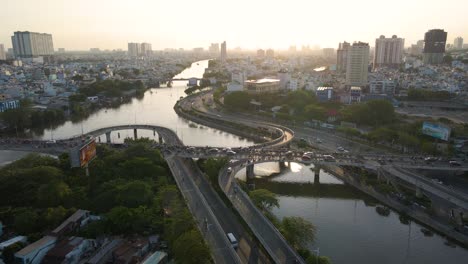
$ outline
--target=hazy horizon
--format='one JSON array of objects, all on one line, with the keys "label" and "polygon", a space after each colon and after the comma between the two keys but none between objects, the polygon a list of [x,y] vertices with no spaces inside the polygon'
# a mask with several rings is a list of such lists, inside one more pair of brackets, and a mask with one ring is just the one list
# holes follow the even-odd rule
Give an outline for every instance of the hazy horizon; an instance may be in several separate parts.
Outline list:
[{"label": "hazy horizon", "polygon": [[445,0],[441,6],[440,1],[426,0],[380,2],[369,0],[322,2],[313,4],[304,0],[291,0],[287,2],[259,0],[254,1],[242,0],[233,1],[221,0],[207,0],[191,1],[175,0],[167,1],[137,0],[102,0],[98,1],[82,0],[78,2],[66,0],[7,0],[2,6],[0,41],[7,49],[12,46],[10,38],[14,31],[29,31],[53,34],[54,49],[63,48],[70,50],[87,50],[91,48],[127,50],[127,42],[147,42],[152,44],[154,51],[166,48],[180,48],[189,49],[197,47],[207,48],[210,43],[220,43],[225,40],[229,50],[238,47],[245,49],[286,49],[291,45],[297,45],[299,50],[302,45],[319,46],[323,48],[337,48],[339,42],[346,41],[350,42],[359,41],[369,42],[374,47],[375,39],[382,35],[389,37],[395,34],[405,39],[405,46],[409,46],[424,37],[424,33],[429,29],[440,28],[448,32],[447,43],[452,44],[455,37],[462,36],[468,43],[468,16],[464,13],[468,8],[468,0]]}]

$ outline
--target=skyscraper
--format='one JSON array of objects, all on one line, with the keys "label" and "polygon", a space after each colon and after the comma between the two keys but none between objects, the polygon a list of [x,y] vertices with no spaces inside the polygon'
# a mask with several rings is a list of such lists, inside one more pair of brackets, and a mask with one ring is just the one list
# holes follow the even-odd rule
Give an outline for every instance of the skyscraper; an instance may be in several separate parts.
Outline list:
[{"label": "skyscraper", "polygon": [[211,43],[210,47],[209,48],[209,53],[214,54],[218,54],[220,52],[219,43]]},{"label": "skyscraper", "polygon": [[128,43],[128,55],[131,57],[136,57],[140,56],[141,52],[141,44],[139,43]]},{"label": "skyscraper", "polygon": [[28,31],[23,32],[17,31],[11,38],[15,57],[22,58],[29,58],[41,56],[48,56],[54,54],[54,50],[52,36],[51,34],[30,32]]},{"label": "skyscraper", "polygon": [[225,62],[227,58],[227,48],[226,41],[224,41],[221,45],[221,51],[220,58],[221,62]]},{"label": "skyscraper", "polygon": [[143,56],[147,56],[151,55],[152,51],[152,44],[148,43],[141,43],[141,48],[140,55]]},{"label": "skyscraper", "polygon": [[270,58],[274,58],[274,50],[272,49],[267,49],[266,53],[266,57]]},{"label": "skyscraper", "polygon": [[349,47],[348,52],[346,74],[346,86],[358,86],[362,87],[367,85],[368,70],[369,56],[370,48],[368,43],[359,42],[355,43]]},{"label": "skyscraper", "polygon": [[257,57],[261,58],[265,57],[265,51],[262,49],[258,49],[257,52]]},{"label": "skyscraper", "polygon": [[3,44],[0,44],[0,60],[6,60],[6,55],[5,51],[4,46]]},{"label": "skyscraper", "polygon": [[455,37],[454,44],[454,49],[463,49],[463,38],[461,37],[457,37],[456,39]]},{"label": "skyscraper", "polygon": [[374,58],[374,69],[380,67],[386,66],[387,67],[397,67],[401,64],[403,55],[404,45],[404,38],[399,38],[395,35],[392,36],[392,38],[386,38],[383,35],[376,39]]},{"label": "skyscraper", "polygon": [[443,29],[432,29],[425,33],[424,45],[423,56],[423,62],[430,64],[438,64],[442,62],[445,51],[446,44],[447,34]]},{"label": "skyscraper", "polygon": [[346,42],[340,43],[339,42],[339,47],[337,51],[337,71],[344,72],[346,71],[347,65],[348,50],[351,44],[345,41]]}]

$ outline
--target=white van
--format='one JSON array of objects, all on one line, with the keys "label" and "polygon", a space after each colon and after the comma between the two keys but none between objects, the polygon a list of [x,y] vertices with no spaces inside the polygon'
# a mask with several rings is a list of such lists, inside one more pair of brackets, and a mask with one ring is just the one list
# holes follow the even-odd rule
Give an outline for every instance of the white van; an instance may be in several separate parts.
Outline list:
[{"label": "white van", "polygon": [[230,242],[234,249],[237,249],[238,245],[238,242],[235,237],[232,233],[227,233],[227,236]]}]

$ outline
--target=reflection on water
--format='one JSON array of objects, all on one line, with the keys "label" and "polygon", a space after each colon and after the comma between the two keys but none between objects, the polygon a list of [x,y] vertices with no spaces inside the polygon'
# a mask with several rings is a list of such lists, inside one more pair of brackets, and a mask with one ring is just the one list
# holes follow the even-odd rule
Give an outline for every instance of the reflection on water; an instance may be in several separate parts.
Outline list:
[{"label": "reflection on water", "polygon": [[[315,242],[310,244],[309,248],[314,250],[320,247],[320,254],[329,256],[334,264],[354,263],[367,264],[377,263],[382,264],[404,263],[425,264],[447,263],[460,264],[465,263],[468,258],[468,250],[460,247],[452,248],[443,244],[446,240],[437,234],[431,237],[426,237],[421,231],[422,226],[412,221],[408,224],[400,223],[399,214],[393,211],[387,216],[380,216],[375,209],[377,202],[349,186],[325,171],[321,170],[318,179],[314,174],[314,165],[291,164],[290,168],[286,167],[280,168],[278,163],[255,164],[255,172],[258,176],[254,181],[256,188],[266,188],[278,194],[280,207],[273,210],[274,214],[281,219],[286,216],[300,216],[312,222],[317,228],[317,232]],[[236,177],[245,179],[245,171],[237,173]],[[266,172],[272,172],[273,176],[268,177]]]},{"label": "reflection on water", "polygon": [[[172,88],[165,88],[151,89],[146,91],[142,99],[134,99],[129,103],[122,106],[116,109],[103,109],[93,114],[85,120],[74,124],[70,121],[55,129],[45,131],[42,139],[54,139],[65,138],[97,129],[102,127],[129,124],[151,124],[163,126],[171,129],[176,132],[186,145],[231,147],[252,145],[253,142],[218,130],[196,125],[191,125],[187,120],[178,117],[173,108],[175,104],[180,97],[185,95],[184,91],[187,87],[187,81],[175,81]],[[179,78],[202,77],[205,69],[208,65],[208,59],[194,64],[189,68],[173,78]],[[123,142],[124,138],[133,136],[133,131],[123,131],[111,133],[112,142],[119,143]],[[157,135],[153,135],[153,131],[138,130],[138,137],[148,137],[152,139],[157,139]],[[101,137],[101,141],[105,142],[105,137]]]}]

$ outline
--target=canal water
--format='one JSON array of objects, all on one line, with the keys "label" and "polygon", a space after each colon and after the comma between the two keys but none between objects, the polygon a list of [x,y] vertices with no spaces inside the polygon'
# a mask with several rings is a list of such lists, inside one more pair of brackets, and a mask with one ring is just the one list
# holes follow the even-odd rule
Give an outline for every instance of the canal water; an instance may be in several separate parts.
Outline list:
[{"label": "canal water", "polygon": [[[218,146],[222,147],[235,146],[245,146],[252,145],[253,142],[228,133],[195,124],[184,119],[178,116],[173,109],[174,105],[181,96],[185,96],[184,90],[187,89],[187,81],[174,81],[171,88],[156,88],[147,90],[142,99],[134,99],[129,103],[123,105],[116,109],[102,109],[95,113],[85,120],[77,123],[67,122],[58,128],[44,131],[43,139],[59,139],[81,134],[81,133],[109,126],[128,124],[147,124],[163,126],[171,129],[176,132],[186,145],[205,146]],[[208,59],[194,63],[189,67],[173,78],[187,78],[194,77],[201,78],[205,70],[208,66]],[[123,142],[124,138],[133,136],[133,130],[125,130],[118,133],[114,132],[111,134],[112,142],[118,143]],[[157,135],[154,135],[152,131],[138,130],[138,137],[147,137],[157,140]],[[105,137],[101,135],[101,141],[105,142]]]},{"label": "canal water", "polygon": [[[426,237],[420,230],[425,227],[412,221],[408,225],[400,222],[398,213],[393,211],[387,216],[379,215],[375,209],[379,203],[348,185],[329,173],[321,170],[319,181],[314,183],[314,176],[313,165],[305,165],[297,163],[291,163],[290,167],[280,170],[278,163],[264,163],[255,166],[255,188],[265,188],[277,194],[279,199],[279,208],[273,209],[273,214],[280,219],[289,216],[300,216],[310,221],[316,226],[317,230],[315,241],[309,245],[309,249],[318,250],[321,255],[329,256],[334,264],[358,263],[363,264],[392,264],[396,263],[429,264],[449,263],[454,264],[468,264],[468,250],[457,246],[455,248],[445,245],[446,239],[436,234],[431,237]],[[237,178],[245,181],[245,171],[238,171]]]},{"label": "canal water", "polygon": [[[163,126],[171,129],[176,132],[186,145],[228,147],[247,146],[254,145],[253,141],[236,136],[222,131],[199,125],[186,120],[178,116],[173,109],[174,105],[181,96],[185,96],[184,90],[187,89],[187,81],[174,81],[171,88],[155,88],[147,90],[142,99],[132,99],[132,101],[115,109],[102,109],[91,115],[85,120],[75,123],[68,121],[62,125],[52,130],[45,130],[43,135],[37,137],[46,140],[67,138],[100,128],[111,126],[129,124],[149,124]],[[208,66],[208,59],[194,63],[189,67],[173,78],[189,78],[194,77],[201,78],[205,70]],[[0,151],[0,165],[10,162],[23,157],[26,153],[11,151]],[[111,137],[113,143],[122,143],[126,137],[133,137],[133,130],[122,130],[124,131],[112,132]],[[142,130],[138,130],[138,137],[146,137],[157,140],[157,133],[155,136],[152,131]],[[105,143],[105,136],[103,135],[97,139]]]}]

